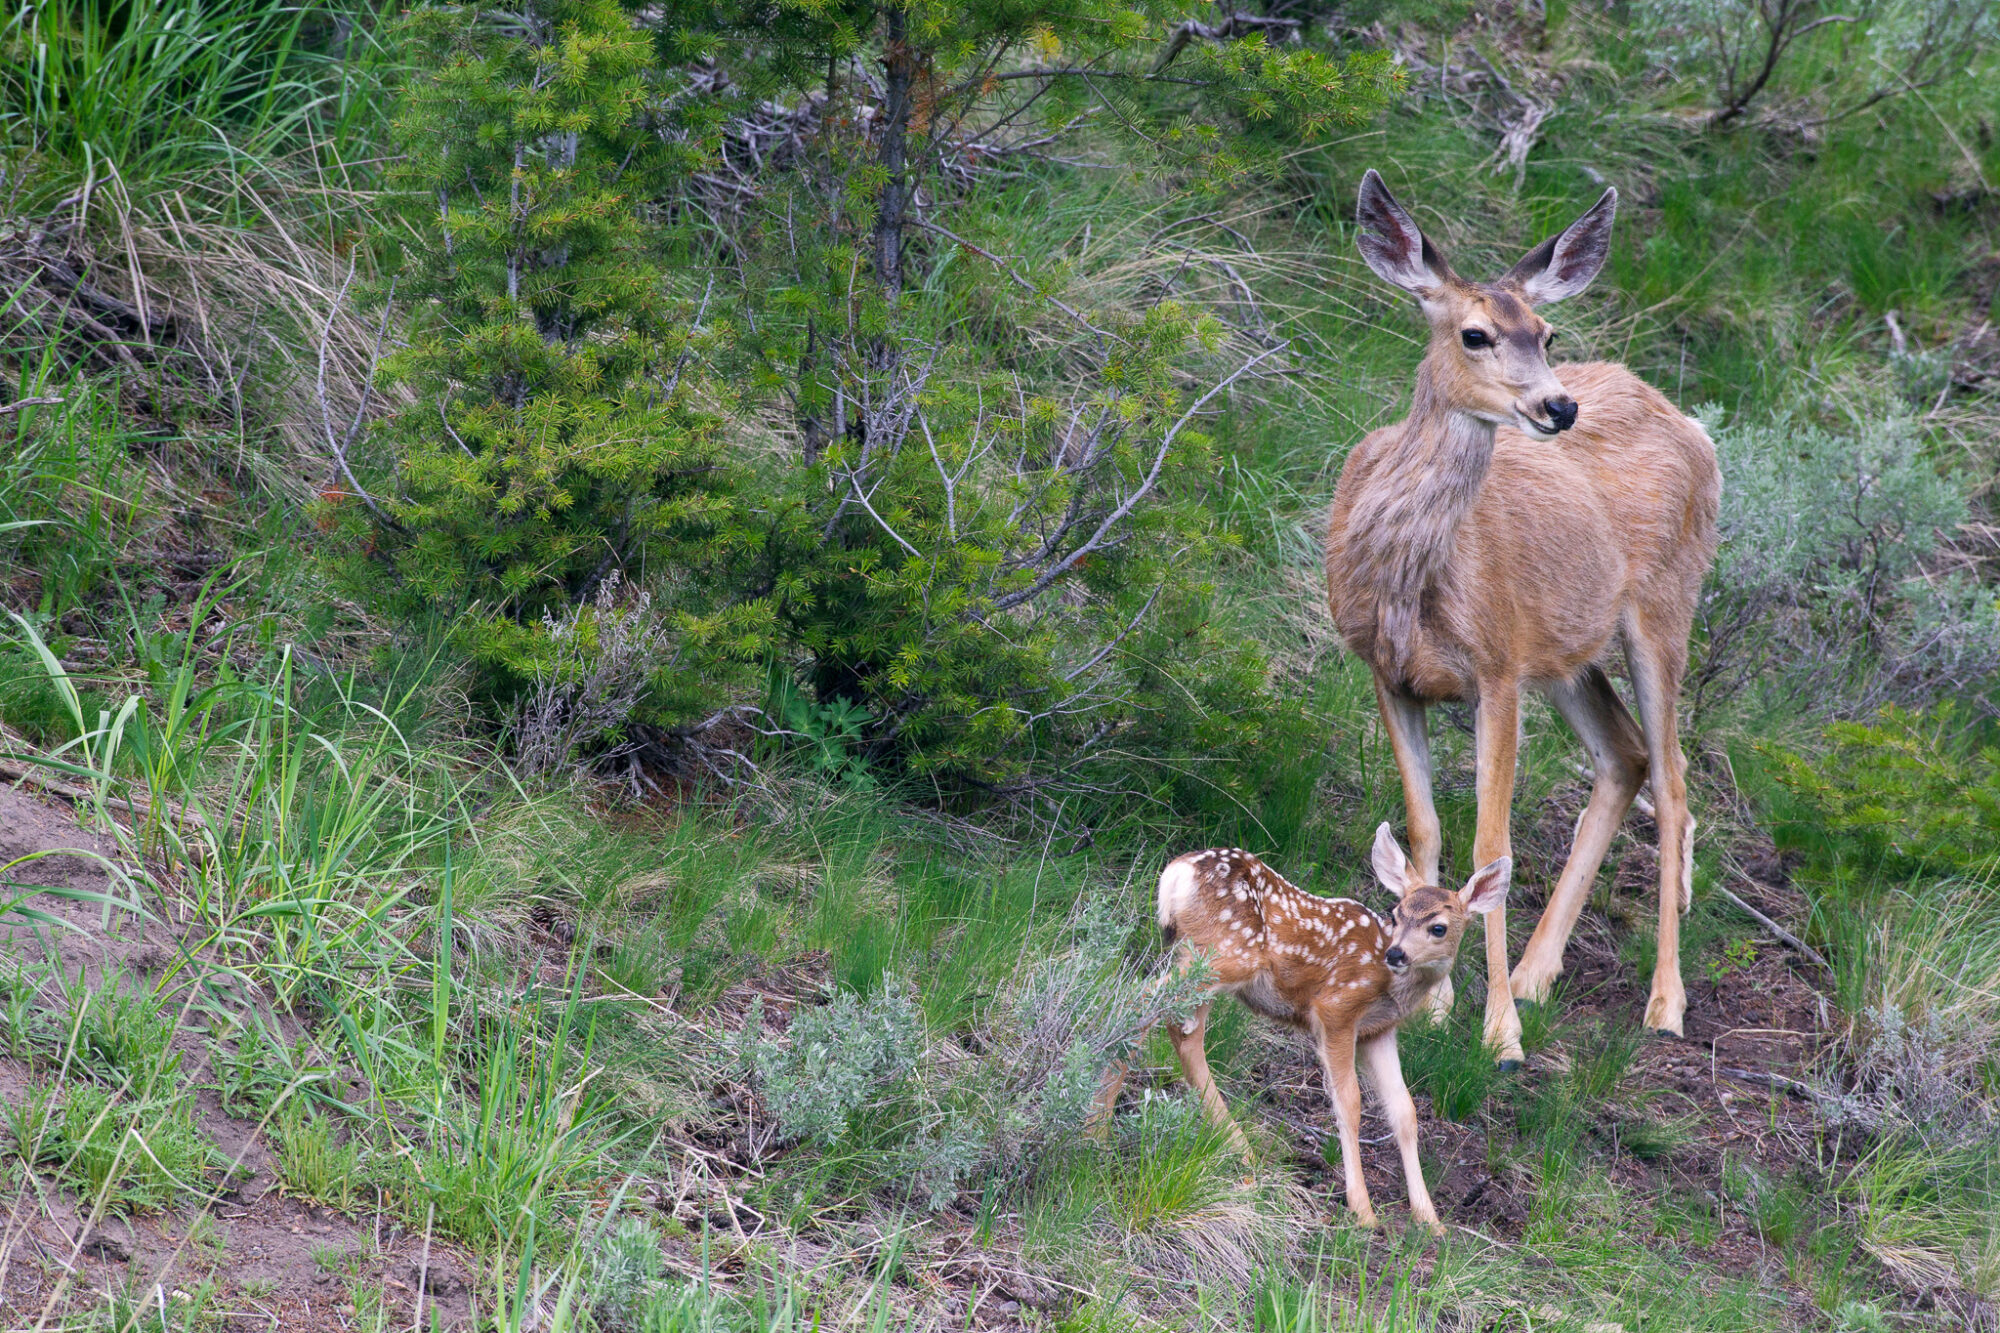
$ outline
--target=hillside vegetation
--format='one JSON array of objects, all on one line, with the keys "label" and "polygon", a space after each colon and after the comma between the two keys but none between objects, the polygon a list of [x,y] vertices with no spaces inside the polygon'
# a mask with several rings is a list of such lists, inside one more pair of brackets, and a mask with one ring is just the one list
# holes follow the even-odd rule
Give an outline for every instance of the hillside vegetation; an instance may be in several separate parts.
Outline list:
[{"label": "hillside vegetation", "polygon": [[[584,0],[388,11],[239,0],[52,0],[18,7],[0,39],[0,1192],[0,1326],[25,1329],[450,1328],[725,1333],[820,1329],[1845,1330],[2000,1328],[2000,525],[2000,20],[1981,0],[1277,3],[1251,12],[1175,0],[630,5]],[[1353,199],[1373,166],[1466,275],[1495,276],[1615,185],[1622,201],[1605,273],[1549,315],[1562,361],[1623,360],[1709,429],[1724,472],[1721,552],[1701,599],[1681,712],[1697,834],[1685,1041],[1642,1032],[1657,871],[1646,809],[1618,834],[1548,1004],[1523,1009],[1526,1068],[1502,1073],[1478,1043],[1485,973],[1467,949],[1450,1018],[1402,1034],[1444,1236],[1409,1226],[1397,1152],[1371,1108],[1362,1137],[1379,1230],[1344,1211],[1331,1113],[1306,1044],[1226,1001],[1209,1024],[1208,1059],[1255,1152],[1247,1161],[1201,1118],[1162,1036],[1154,881],[1180,851],[1242,845],[1306,888],[1388,905],[1366,871],[1374,828],[1404,812],[1369,673],[1334,637],[1319,562],[1324,513],[1349,448],[1406,411],[1423,322],[1356,254]],[[1575,737],[1531,702],[1514,805],[1514,958],[1560,869],[1589,789]],[[1433,714],[1447,884],[1474,869],[1470,713]],[[1105,1143],[1084,1132],[1104,1068],[1130,1056],[1135,1074]]]}]

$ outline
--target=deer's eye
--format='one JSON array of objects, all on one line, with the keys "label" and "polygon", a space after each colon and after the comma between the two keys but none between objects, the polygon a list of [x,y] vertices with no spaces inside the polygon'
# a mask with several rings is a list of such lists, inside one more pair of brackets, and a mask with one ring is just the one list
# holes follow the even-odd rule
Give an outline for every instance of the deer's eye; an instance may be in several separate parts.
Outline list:
[{"label": "deer's eye", "polygon": [[1545,350],[1552,348],[1557,339],[1557,334],[1553,329],[1546,334],[1543,344]]},{"label": "deer's eye", "polygon": [[1430,928],[1430,934],[1434,937],[1443,938],[1448,932],[1448,927],[1443,922],[1433,924]]},{"label": "deer's eye", "polygon": [[1464,348],[1476,350],[1491,346],[1491,339],[1482,329],[1470,328],[1462,331],[1461,338]]}]

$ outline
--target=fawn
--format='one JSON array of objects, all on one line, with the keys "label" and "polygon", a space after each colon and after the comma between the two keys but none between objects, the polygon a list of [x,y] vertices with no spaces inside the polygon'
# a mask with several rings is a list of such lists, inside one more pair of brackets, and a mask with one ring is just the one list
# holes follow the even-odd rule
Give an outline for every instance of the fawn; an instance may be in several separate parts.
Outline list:
[{"label": "fawn", "polygon": [[[1401,1152],[1414,1220],[1441,1230],[1418,1163],[1415,1109],[1401,1073],[1395,1031],[1450,973],[1468,917],[1491,912],[1504,902],[1512,861],[1504,856],[1478,869],[1460,893],[1434,886],[1419,878],[1385,822],[1377,831],[1371,858],[1377,879],[1400,900],[1386,920],[1353,899],[1319,897],[1297,888],[1245,850],[1213,849],[1182,856],[1166,866],[1158,886],[1158,918],[1179,970],[1201,956],[1214,971],[1213,991],[1231,992],[1257,1013],[1313,1034],[1338,1128],[1348,1203],[1365,1227],[1376,1224],[1359,1158],[1360,1091],[1354,1061],[1359,1046]],[[1168,1026],[1186,1081],[1198,1092],[1207,1114],[1247,1156],[1249,1148],[1210,1076],[1203,1040],[1210,1004],[1204,1002],[1186,1022]],[[1104,1131],[1129,1068],[1122,1062],[1111,1069],[1096,1104],[1095,1125]]]}]

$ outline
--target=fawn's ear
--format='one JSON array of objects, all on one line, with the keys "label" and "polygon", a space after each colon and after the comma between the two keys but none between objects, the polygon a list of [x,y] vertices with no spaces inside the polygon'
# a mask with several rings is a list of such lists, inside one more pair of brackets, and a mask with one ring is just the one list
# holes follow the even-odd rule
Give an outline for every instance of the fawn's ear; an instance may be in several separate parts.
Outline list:
[{"label": "fawn's ear", "polygon": [[1480,868],[1468,881],[1460,896],[1469,914],[1483,915],[1503,905],[1511,878],[1511,857],[1503,856]]},{"label": "fawn's ear", "polygon": [[1357,243],[1365,262],[1380,278],[1426,300],[1455,280],[1447,259],[1389,192],[1380,175],[1371,168],[1365,173],[1359,194],[1357,217],[1359,228]]},{"label": "fawn's ear", "polygon": [[1596,204],[1562,232],[1530,251],[1503,280],[1515,284],[1531,305],[1564,299],[1583,291],[1600,272],[1608,256],[1610,236],[1618,198],[1615,188],[1607,188]]},{"label": "fawn's ear", "polygon": [[1409,862],[1393,835],[1390,824],[1385,821],[1378,827],[1372,850],[1372,863],[1375,874],[1381,885],[1400,900],[1416,884]]}]

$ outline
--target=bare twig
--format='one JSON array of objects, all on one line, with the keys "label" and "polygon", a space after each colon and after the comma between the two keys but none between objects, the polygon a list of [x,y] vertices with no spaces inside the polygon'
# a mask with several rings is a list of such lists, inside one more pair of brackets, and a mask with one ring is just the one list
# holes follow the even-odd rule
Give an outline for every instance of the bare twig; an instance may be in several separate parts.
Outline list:
[{"label": "bare twig", "polygon": [[1724,886],[1716,885],[1717,891],[1730,902],[1772,933],[1779,941],[1821,967],[1831,975],[1835,972],[1833,965],[1821,954],[1767,915]]},{"label": "bare twig", "polygon": [[1281,344],[1257,352],[1196,399],[1163,435],[1148,471],[1137,487],[1099,522],[1089,537],[1027,586],[999,598],[982,610],[968,610],[966,618],[983,620],[985,616],[1034,599],[1089,555],[1105,546],[1114,529],[1128,517],[1135,507],[1155,489],[1173,444],[1179,434],[1207,404],[1264,361],[1290,344]]},{"label": "bare twig", "polygon": [[355,275],[355,265],[351,262],[348,274],[335,298],[319,345],[317,389],[325,436],[336,465],[353,492],[381,524],[399,532],[405,531],[404,527],[385,511],[355,476],[348,462],[347,451],[359,433],[369,401],[374,376],[393,301],[395,279],[391,283],[355,414],[343,436],[336,437],[326,381],[329,346],[336,320]]},{"label": "bare twig", "polygon": [[1819,1104],[1840,1106],[1840,1099],[1800,1080],[1769,1072],[1730,1067],[1719,1067],[1717,1072],[1726,1077],[1767,1087]]},{"label": "bare twig", "polygon": [[0,416],[10,415],[32,407],[63,404],[66,400],[60,397],[50,396],[34,396],[25,398],[0,406]]}]

